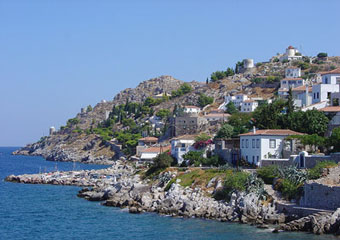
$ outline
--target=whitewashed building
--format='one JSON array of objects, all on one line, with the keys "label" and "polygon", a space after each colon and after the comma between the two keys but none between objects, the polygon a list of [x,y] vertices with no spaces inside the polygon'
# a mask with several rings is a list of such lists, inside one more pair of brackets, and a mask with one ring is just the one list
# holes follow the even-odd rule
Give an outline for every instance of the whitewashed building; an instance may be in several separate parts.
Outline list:
[{"label": "whitewashed building", "polygon": [[297,49],[292,46],[289,46],[286,50],[286,51],[280,59],[282,61],[286,60],[290,61],[294,60],[298,60],[302,59],[302,56]]},{"label": "whitewashed building", "polygon": [[236,108],[240,108],[244,101],[249,99],[247,95],[243,94],[237,94],[239,95],[231,96],[226,96],[225,99],[225,106],[230,102],[232,102],[235,106]]},{"label": "whitewashed building", "polygon": [[188,106],[190,105],[184,107],[184,112],[187,113],[191,113],[189,114],[195,113],[197,114],[201,112],[201,109],[199,107],[195,106]]},{"label": "whitewashed building", "polygon": [[305,86],[300,86],[292,89],[292,96],[294,100],[294,105],[297,107],[302,107],[309,106],[312,102],[312,87],[307,85],[303,85]]},{"label": "whitewashed building", "polygon": [[300,78],[301,76],[301,69],[297,67],[293,66],[289,66],[291,67],[287,67],[285,70],[285,78]]},{"label": "whitewashed building", "polygon": [[195,151],[194,145],[195,141],[195,135],[184,135],[179,137],[171,139],[170,144],[171,142],[171,155],[175,158],[176,158],[179,165],[184,161],[183,156],[185,154],[190,151]]},{"label": "whitewashed building", "polygon": [[170,145],[166,146],[155,146],[146,148],[141,150],[140,159],[142,161],[151,161],[160,154],[165,152],[170,151],[171,147]]},{"label": "whitewashed building", "polygon": [[331,94],[334,93],[339,92],[340,88],[339,89],[340,79],[340,68],[327,72],[322,73],[322,83],[314,85],[313,86],[312,90],[313,94],[313,98],[312,103],[318,103],[324,101],[329,101],[331,98]]},{"label": "whitewashed building", "polygon": [[258,106],[258,102],[254,100],[250,99],[249,100],[245,100],[242,105],[241,108],[241,112],[248,113],[253,112]]},{"label": "whitewashed building", "polygon": [[266,159],[283,159],[282,153],[284,149],[284,140],[287,136],[294,135],[303,135],[301,133],[286,129],[277,129],[257,130],[254,128],[252,132],[238,135],[240,136],[240,141],[241,157],[250,163],[255,164],[259,166],[261,165],[261,160]]},{"label": "whitewashed building", "polygon": [[297,87],[305,85],[305,80],[301,78],[285,78],[280,81],[280,88],[278,91],[278,93],[279,97],[283,98],[287,98],[289,89],[292,88],[292,89]]}]

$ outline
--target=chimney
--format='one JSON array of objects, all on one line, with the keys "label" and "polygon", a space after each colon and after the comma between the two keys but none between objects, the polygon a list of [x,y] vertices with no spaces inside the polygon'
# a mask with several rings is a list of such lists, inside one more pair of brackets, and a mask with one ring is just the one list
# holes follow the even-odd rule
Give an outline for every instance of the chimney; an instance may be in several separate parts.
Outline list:
[{"label": "chimney", "polygon": [[257,127],[253,126],[253,134],[256,134],[256,128]]}]

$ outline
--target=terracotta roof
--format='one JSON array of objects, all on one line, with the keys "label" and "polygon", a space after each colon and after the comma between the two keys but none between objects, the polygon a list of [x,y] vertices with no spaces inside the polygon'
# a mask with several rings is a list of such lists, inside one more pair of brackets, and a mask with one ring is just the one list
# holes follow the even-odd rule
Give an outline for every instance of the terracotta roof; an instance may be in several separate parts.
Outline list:
[{"label": "terracotta roof", "polygon": [[250,102],[248,103],[253,102],[254,102],[256,101],[249,99],[251,100],[246,100],[243,102]]},{"label": "terracotta roof", "polygon": [[267,135],[271,136],[274,135],[281,136],[298,135],[303,135],[303,133],[296,132],[289,129],[267,129],[263,130],[256,130],[256,131],[254,134],[253,131],[247,133],[241,134],[238,136],[242,136],[261,135]]},{"label": "terracotta roof", "polygon": [[146,137],[139,139],[139,141],[158,141],[158,138],[154,137]]},{"label": "terracotta roof", "polygon": [[290,45],[289,47],[288,45],[288,49],[296,49],[294,47]]},{"label": "terracotta roof", "polygon": [[231,115],[227,113],[210,113],[206,115],[204,115],[205,118],[210,117],[228,117]]},{"label": "terracotta roof", "polygon": [[[292,89],[292,91],[298,92],[301,91],[306,91],[306,85],[302,86],[300,86]],[[310,92],[312,92],[312,88],[310,85],[308,88],[309,93]]]},{"label": "terracotta roof", "polygon": [[200,109],[200,108],[196,106],[188,105],[189,106],[185,106],[185,108],[191,108]]},{"label": "terracotta roof", "polygon": [[340,106],[330,106],[323,108],[319,109],[319,111],[326,112],[340,112]]},{"label": "terracotta roof", "polygon": [[321,75],[334,74],[340,74],[340,67],[338,68],[337,68],[333,70],[326,72],[322,72]]},{"label": "terracotta roof", "polygon": [[[151,147],[141,150],[141,153],[160,153],[160,149],[161,149],[160,147]],[[162,151],[165,152],[171,149],[171,145],[167,145],[169,146],[163,146],[162,149]]]},{"label": "terracotta roof", "polygon": [[304,80],[302,78],[284,78],[280,81],[286,80],[287,81],[291,81]]}]

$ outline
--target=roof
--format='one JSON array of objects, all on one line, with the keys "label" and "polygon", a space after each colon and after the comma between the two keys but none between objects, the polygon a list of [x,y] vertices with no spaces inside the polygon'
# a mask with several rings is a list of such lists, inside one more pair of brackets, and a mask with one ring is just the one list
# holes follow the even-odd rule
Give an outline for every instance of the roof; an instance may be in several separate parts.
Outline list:
[{"label": "roof", "polygon": [[287,81],[291,81],[304,80],[302,78],[284,78],[280,81],[286,80]]},{"label": "roof", "polygon": [[296,49],[294,47],[290,45],[289,47],[288,45],[288,49]]},{"label": "roof", "polygon": [[323,108],[319,109],[319,111],[326,112],[340,112],[340,106],[330,106]]},{"label": "roof", "polygon": [[256,130],[255,134],[253,131],[246,133],[238,135],[241,136],[249,136],[254,135],[252,136],[261,135],[275,136],[273,135],[280,136],[298,135],[303,135],[303,133],[293,131],[289,129],[267,129],[263,130]]},{"label": "roof", "polygon": [[248,103],[253,102],[254,102],[256,101],[249,99],[251,100],[246,100],[243,102],[250,102]]},{"label": "roof", "polygon": [[340,67],[338,68],[337,68],[333,70],[326,72],[322,72],[321,75],[334,74],[340,74]]},{"label": "roof", "polygon": [[139,139],[139,141],[158,141],[158,138],[154,137],[146,137]]},{"label": "roof", "polygon": [[[159,147],[151,147],[144,149],[139,152],[143,153],[160,153],[161,147],[157,146]],[[168,146],[163,146],[162,149],[163,152],[165,152],[171,149],[171,145],[166,145]]]},{"label": "roof", "polygon": [[[301,91],[306,91],[306,85],[302,86],[300,86],[292,89],[292,91],[298,92]],[[312,92],[312,88],[310,85],[308,88],[308,92]]]},{"label": "roof", "polygon": [[187,106],[184,107],[186,108],[190,108],[201,109],[199,107],[191,105],[187,105]]},{"label": "roof", "polygon": [[204,115],[205,118],[210,117],[228,117],[231,115],[227,113],[210,113],[206,115]]},{"label": "roof", "polygon": [[298,67],[294,66],[290,66],[285,69],[301,69]]}]

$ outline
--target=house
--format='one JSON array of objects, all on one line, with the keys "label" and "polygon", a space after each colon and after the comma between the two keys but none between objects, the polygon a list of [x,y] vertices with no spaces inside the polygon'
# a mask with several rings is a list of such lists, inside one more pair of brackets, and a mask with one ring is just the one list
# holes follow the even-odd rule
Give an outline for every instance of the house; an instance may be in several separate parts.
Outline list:
[{"label": "house", "polygon": [[338,68],[331,71],[322,73],[322,83],[314,85],[313,86],[312,91],[313,95],[312,104],[324,101],[329,101],[331,98],[331,94],[340,91],[339,85],[340,83],[340,68]]},{"label": "house", "polygon": [[300,78],[285,78],[280,81],[280,88],[278,91],[278,95],[282,98],[287,98],[288,96],[288,92],[290,88],[292,89],[297,87],[305,85],[305,83],[304,79]]},{"label": "house", "polygon": [[271,160],[275,163],[275,160],[286,158],[296,151],[295,141],[291,140],[287,141],[285,138],[292,135],[302,135],[302,133],[297,132],[287,129],[278,129],[256,130],[254,127],[253,131],[244,134],[240,134],[240,141],[241,157],[250,163],[255,164],[258,166],[261,166],[261,160]]},{"label": "house", "polygon": [[285,70],[285,78],[300,78],[301,76],[301,68],[300,68],[293,66],[289,66],[291,67],[287,67]]},{"label": "house", "polygon": [[200,108],[196,106],[192,106],[188,105],[189,106],[184,106],[184,112],[186,113],[193,114],[197,114],[201,112],[201,109]]},{"label": "house", "polygon": [[229,102],[233,102],[233,104],[234,104],[236,108],[240,109],[240,108],[244,101],[249,99],[247,95],[241,94],[239,94],[235,96],[230,96],[230,95],[225,97],[225,107]]},{"label": "house", "polygon": [[171,155],[175,158],[177,159],[179,165],[184,161],[183,156],[185,154],[190,151],[194,151],[196,150],[194,147],[195,139],[196,135],[184,135],[179,137],[178,137],[170,140],[171,146]]},{"label": "house", "polygon": [[208,122],[222,122],[227,121],[230,116],[230,114],[226,113],[225,114],[223,110],[213,110],[203,116]]},{"label": "house", "polygon": [[171,97],[171,94],[170,94],[166,92],[162,93],[160,93],[156,95],[153,96],[154,99],[163,99],[165,97]]},{"label": "house", "polygon": [[208,122],[206,118],[199,116],[196,114],[182,114],[184,115],[174,117],[170,119],[171,134],[172,136],[176,136],[196,134],[203,131],[207,128],[208,124]]},{"label": "house", "polygon": [[141,151],[145,149],[158,143],[158,138],[154,137],[143,137],[145,138],[138,139],[138,144],[136,148],[136,154],[137,156],[141,156]]},{"label": "house", "polygon": [[302,55],[301,54],[297,49],[292,46],[289,46],[286,50],[286,51],[280,59],[280,61],[284,61],[287,60],[289,61],[298,60],[302,59]]},{"label": "house", "polygon": [[155,146],[146,148],[141,150],[140,159],[142,161],[151,161],[160,154],[171,150],[171,146],[169,145],[165,146]]},{"label": "house", "polygon": [[248,112],[253,112],[258,106],[258,102],[254,100],[250,99],[249,100],[245,100],[242,105],[241,108],[241,112],[250,113]]},{"label": "house", "polygon": [[213,152],[226,162],[235,166],[240,159],[240,139],[238,138],[234,138],[230,139],[214,139],[215,148]]},{"label": "house", "polygon": [[294,100],[294,104],[296,107],[300,107],[309,106],[312,102],[312,88],[311,86],[303,85],[305,86],[300,86],[292,89],[292,96]]}]

